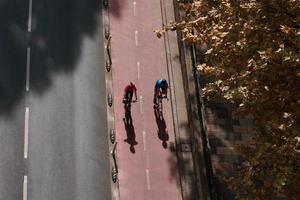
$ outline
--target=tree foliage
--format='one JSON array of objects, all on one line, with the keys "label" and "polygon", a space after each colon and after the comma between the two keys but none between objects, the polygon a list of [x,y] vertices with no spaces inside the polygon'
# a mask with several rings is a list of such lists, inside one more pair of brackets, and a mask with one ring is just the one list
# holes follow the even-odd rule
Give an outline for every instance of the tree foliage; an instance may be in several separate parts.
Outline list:
[{"label": "tree foliage", "polygon": [[223,99],[237,105],[236,114],[241,115],[251,115],[255,121],[255,139],[251,145],[241,149],[246,158],[239,172],[239,176],[229,182],[238,199],[272,199],[279,196],[289,199],[300,199],[300,135],[299,131],[300,99],[300,0],[202,0],[191,3],[179,3],[178,5],[184,13],[183,19],[178,22],[171,22],[166,26],[156,32],[159,38],[164,32],[171,30],[181,31],[184,42],[198,44],[207,44],[209,48],[206,53],[206,63],[198,66],[199,73],[213,77],[213,81],[206,84],[202,91],[203,96],[209,100]]}]

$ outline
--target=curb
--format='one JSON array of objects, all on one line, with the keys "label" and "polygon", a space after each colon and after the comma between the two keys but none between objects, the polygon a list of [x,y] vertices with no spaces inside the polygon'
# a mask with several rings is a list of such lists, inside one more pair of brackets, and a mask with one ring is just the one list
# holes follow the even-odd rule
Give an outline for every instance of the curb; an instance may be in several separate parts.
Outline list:
[{"label": "curb", "polygon": [[[204,164],[201,164],[204,159],[199,156],[204,151],[199,147],[202,147],[201,140],[195,140],[195,134],[200,134],[200,129],[198,132],[194,125],[197,123],[191,115],[191,106],[188,102],[190,101],[190,93],[188,81],[187,65],[191,66],[191,59],[188,60],[186,54],[185,47],[180,39],[181,37],[180,33],[173,32],[173,36],[167,32],[164,35],[168,72],[170,83],[171,102],[176,145],[176,149],[182,194],[182,198],[187,200],[190,199],[209,199],[209,191],[206,176],[206,174],[202,173],[205,169]],[[162,18],[163,25],[166,25],[169,20],[177,21],[179,15],[176,3],[177,5],[177,0],[161,0]],[[183,109],[179,106],[185,106],[184,111],[187,115],[186,118],[182,117],[183,113],[178,111]],[[173,5],[168,7],[170,10],[167,15],[166,2]],[[186,122],[187,122],[187,127],[183,131],[182,122]],[[179,90],[184,90],[183,99],[181,95]],[[178,82],[174,84],[174,78]],[[173,48],[169,47],[173,44]],[[173,77],[177,75],[177,79]],[[176,69],[177,66],[180,69]],[[178,118],[181,118],[181,122]],[[177,114],[181,113],[181,115]]]},{"label": "curb", "polygon": [[106,73],[105,78],[106,86],[107,104],[108,102],[107,111],[107,121],[108,133],[109,153],[111,173],[111,196],[112,200],[119,200],[120,198],[119,187],[118,172],[116,148],[117,146],[114,123],[114,115],[113,92],[113,82],[112,71],[111,50],[110,22],[109,15],[109,0],[102,0],[102,5],[103,27],[104,27],[103,34],[104,45],[105,53],[104,57],[105,59],[103,65],[106,69]]},{"label": "curb", "polygon": [[[196,177],[199,197],[199,199],[217,199],[214,187],[213,178],[210,155],[210,149],[208,141],[206,134],[204,116],[204,105],[200,96],[199,91],[199,80],[196,73],[195,68],[195,57],[194,46],[188,45],[181,41],[182,36],[180,32],[177,32],[178,36],[178,43],[180,54],[180,58],[182,69],[182,74],[184,82],[185,91],[187,95],[187,109],[190,125],[192,144],[193,148],[192,150]],[[176,21],[180,21],[180,12],[177,6],[174,7]],[[175,5],[178,3],[178,0],[173,0],[174,4]]]}]

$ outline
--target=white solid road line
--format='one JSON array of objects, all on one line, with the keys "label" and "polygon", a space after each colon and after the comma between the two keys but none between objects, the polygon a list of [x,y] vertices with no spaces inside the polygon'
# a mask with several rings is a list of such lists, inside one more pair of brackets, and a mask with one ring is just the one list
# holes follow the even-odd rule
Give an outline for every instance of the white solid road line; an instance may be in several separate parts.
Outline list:
[{"label": "white solid road line", "polygon": [[24,135],[24,158],[27,159],[28,157],[28,138],[29,122],[29,109],[27,106],[25,109],[25,120]]},{"label": "white solid road line", "polygon": [[135,43],[137,47],[138,45],[138,32],[139,31],[135,30]]},{"label": "white solid road line", "polygon": [[30,47],[28,47],[27,50],[27,56],[26,71],[26,91],[28,92],[30,89]]},{"label": "white solid road line", "polygon": [[149,173],[149,169],[146,169],[146,177],[147,189],[150,190],[151,189],[150,184],[150,178]]},{"label": "white solid road line", "polygon": [[29,0],[29,8],[28,23],[28,32],[31,32],[32,18],[32,0]]},{"label": "white solid road line", "polygon": [[143,137],[144,151],[147,151],[147,147],[146,138],[146,131],[142,131]]},{"label": "white solid road line", "polygon": [[27,184],[28,186],[27,182],[28,184],[28,180],[27,176],[24,176],[23,185],[23,200],[27,200]]},{"label": "white solid road line", "polygon": [[139,99],[140,107],[140,113],[143,114],[144,113],[143,110],[143,97],[141,94],[139,98],[140,100]]},{"label": "white solid road line", "polygon": [[133,12],[134,16],[138,15],[136,13],[136,1],[134,1],[133,4]]},{"label": "white solid road line", "polygon": [[140,79],[140,62],[138,60],[137,65],[137,78]]}]

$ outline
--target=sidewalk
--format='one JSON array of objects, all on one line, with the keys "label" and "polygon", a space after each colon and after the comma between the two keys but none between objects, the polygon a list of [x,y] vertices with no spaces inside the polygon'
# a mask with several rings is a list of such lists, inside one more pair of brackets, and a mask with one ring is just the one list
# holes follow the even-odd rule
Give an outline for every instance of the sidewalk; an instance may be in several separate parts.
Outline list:
[{"label": "sidewalk", "polygon": [[[194,170],[189,123],[187,112],[186,97],[183,82],[176,33],[169,33],[165,39],[158,39],[153,32],[168,20],[174,19],[173,0],[136,1],[128,0],[109,0],[109,18],[111,39],[112,71],[112,80],[106,80],[111,81],[114,101],[113,110],[113,118],[108,120],[113,122],[118,144],[116,153],[118,169],[118,198],[122,200],[180,200],[201,199],[201,184],[196,181]],[[161,119],[155,115],[153,108],[153,89],[155,81],[160,78],[167,78],[170,84],[170,102],[164,101],[163,106],[163,118]],[[138,102],[133,104],[131,113],[132,119],[132,124],[127,124],[123,121],[124,113],[122,101],[123,89],[131,81],[137,85]]]}]

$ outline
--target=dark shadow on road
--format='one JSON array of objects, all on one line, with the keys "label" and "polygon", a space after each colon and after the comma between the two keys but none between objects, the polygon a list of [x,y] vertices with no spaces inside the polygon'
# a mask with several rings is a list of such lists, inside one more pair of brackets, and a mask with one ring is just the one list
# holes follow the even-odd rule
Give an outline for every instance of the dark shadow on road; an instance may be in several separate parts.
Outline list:
[{"label": "dark shadow on road", "polygon": [[30,47],[31,56],[30,77],[30,91],[41,94],[51,87],[53,77],[57,72],[69,73],[73,72],[81,54],[82,39],[85,37],[93,37],[100,23],[102,23],[100,16],[100,11],[102,7],[101,1],[95,0],[84,1],[80,0],[48,0],[34,1],[32,9],[32,28],[31,33],[28,33],[27,28],[29,1],[6,0],[2,0],[0,4],[0,21],[1,25],[0,42],[0,115],[8,116],[13,110],[16,105],[25,94],[27,48]]},{"label": "dark shadow on road", "polygon": [[160,114],[156,106],[154,104],[153,109],[154,109],[154,113],[156,121],[156,122],[158,129],[157,131],[158,137],[162,142],[162,147],[166,149],[168,146],[167,142],[169,139],[169,137],[167,129],[166,123],[162,114]]},{"label": "dark shadow on road", "polygon": [[131,1],[127,0],[108,0],[109,2],[109,9],[110,15],[111,13],[114,17],[121,18],[122,14],[121,11],[122,13],[122,7],[125,5],[133,5]]},{"label": "dark shadow on road", "polygon": [[169,175],[170,173],[170,181],[176,181],[178,187],[179,186],[180,188],[180,174],[179,163],[176,151],[176,148],[174,143],[170,143],[169,148],[170,153],[171,151],[170,157],[168,159],[170,170]]},{"label": "dark shadow on road", "polygon": [[130,149],[131,153],[135,153],[135,149],[134,146],[138,144],[136,140],[136,137],[132,119],[132,118],[130,113],[125,115],[125,119],[124,117],[123,120],[127,136],[127,137],[124,141],[128,143],[130,145]]},{"label": "dark shadow on road", "polygon": [[199,199],[196,190],[197,192],[197,186],[193,180],[190,178],[195,176],[195,174],[194,170],[189,169],[190,162],[188,158],[183,155],[179,146],[175,147],[175,144],[171,143],[170,142],[169,149],[171,151],[171,155],[168,159],[169,165],[170,182],[175,182],[177,183],[177,187],[183,187],[182,190],[183,194],[183,199],[193,200],[197,200]]},{"label": "dark shadow on road", "polygon": [[72,72],[81,54],[81,47],[83,36],[93,36],[97,26],[100,2],[96,0],[85,1],[77,0],[73,1],[69,0],[53,0],[45,4],[43,1],[36,2],[32,12],[35,13],[35,28],[32,35],[31,45],[32,47],[31,82],[31,88],[40,93],[51,86],[51,74],[54,72]]},{"label": "dark shadow on road", "polygon": [[26,22],[28,14],[28,2],[24,1],[20,1],[2,0],[0,6],[0,21],[1,25],[0,38],[0,113],[11,110],[14,104],[17,103],[23,92],[25,88],[25,77],[26,73],[25,69],[26,63]]}]

